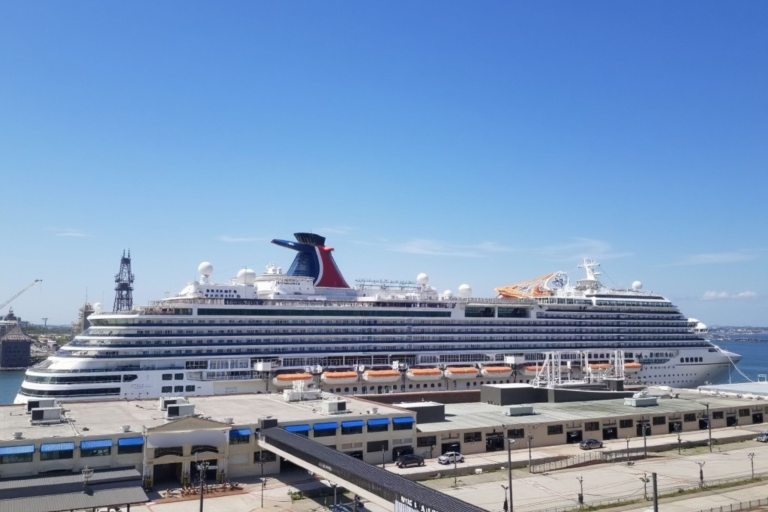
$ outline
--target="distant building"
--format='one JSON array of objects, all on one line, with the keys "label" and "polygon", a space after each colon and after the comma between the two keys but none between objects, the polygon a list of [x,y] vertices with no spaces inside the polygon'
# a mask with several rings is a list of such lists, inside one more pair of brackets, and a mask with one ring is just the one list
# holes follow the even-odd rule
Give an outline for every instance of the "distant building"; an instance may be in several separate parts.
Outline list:
[{"label": "distant building", "polygon": [[88,317],[95,312],[95,308],[87,300],[79,310],[77,320],[72,323],[73,330],[73,334],[77,335],[81,333],[90,327],[90,322],[88,321]]},{"label": "distant building", "polygon": [[19,324],[19,319],[14,315],[12,307],[0,323],[0,368],[22,368],[30,366],[31,362],[31,349],[32,341],[30,337],[23,333]]}]

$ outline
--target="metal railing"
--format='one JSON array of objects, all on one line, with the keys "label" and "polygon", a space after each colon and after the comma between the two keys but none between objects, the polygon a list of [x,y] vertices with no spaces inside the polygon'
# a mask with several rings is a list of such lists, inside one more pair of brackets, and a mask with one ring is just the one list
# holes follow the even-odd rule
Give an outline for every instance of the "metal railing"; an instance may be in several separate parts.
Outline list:
[{"label": "metal railing", "polygon": [[735,503],[707,509],[703,509],[697,512],[724,512],[747,511],[752,510],[756,507],[768,505],[768,498],[760,498],[760,499],[745,501],[739,503]]},{"label": "metal railing", "polygon": [[622,462],[644,457],[645,452],[643,448],[632,448],[628,452],[627,450],[604,452],[596,452],[592,451],[575,456],[566,458],[559,460],[530,466],[530,473],[542,473],[594,462]]}]

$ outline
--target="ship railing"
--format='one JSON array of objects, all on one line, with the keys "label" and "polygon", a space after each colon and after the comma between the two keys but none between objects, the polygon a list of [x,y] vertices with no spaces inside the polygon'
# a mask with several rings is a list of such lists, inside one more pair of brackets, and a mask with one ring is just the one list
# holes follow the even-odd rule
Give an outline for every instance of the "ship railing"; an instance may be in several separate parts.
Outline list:
[{"label": "ship railing", "polygon": [[153,365],[143,366],[129,365],[127,366],[121,366],[106,368],[82,369],[57,369],[43,368],[45,369],[30,368],[30,371],[37,373],[83,373],[106,372],[133,371],[144,371],[167,370],[185,370],[184,366],[173,365],[165,366]]}]

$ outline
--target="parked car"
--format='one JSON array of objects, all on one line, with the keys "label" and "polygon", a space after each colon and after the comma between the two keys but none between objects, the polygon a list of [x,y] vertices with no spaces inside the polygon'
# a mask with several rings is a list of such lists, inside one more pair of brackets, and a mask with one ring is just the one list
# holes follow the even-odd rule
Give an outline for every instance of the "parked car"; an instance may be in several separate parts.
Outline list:
[{"label": "parked car", "polygon": [[755,440],[759,442],[766,443],[768,443],[768,434],[766,433],[761,433]]},{"label": "parked car", "polygon": [[464,462],[464,458],[462,454],[458,452],[447,452],[439,457],[438,458],[438,463],[443,464],[447,464],[457,462]]},{"label": "parked car", "polygon": [[596,448],[603,448],[603,442],[595,439],[587,439],[582,441],[581,441],[579,445],[582,450],[588,450]]},{"label": "parked car", "polygon": [[411,466],[425,466],[425,461],[421,456],[414,454],[408,454],[400,457],[396,463],[396,467],[403,468]]}]

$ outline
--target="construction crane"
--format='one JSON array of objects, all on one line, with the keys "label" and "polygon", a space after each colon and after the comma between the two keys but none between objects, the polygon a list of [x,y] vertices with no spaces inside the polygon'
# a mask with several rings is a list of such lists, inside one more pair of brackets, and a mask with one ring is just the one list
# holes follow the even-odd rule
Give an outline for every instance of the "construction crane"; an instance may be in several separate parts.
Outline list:
[{"label": "construction crane", "polygon": [[36,279],[30,283],[14,295],[0,305],[0,310],[4,309],[7,306],[13,301],[37,283],[42,281],[42,279]]}]

